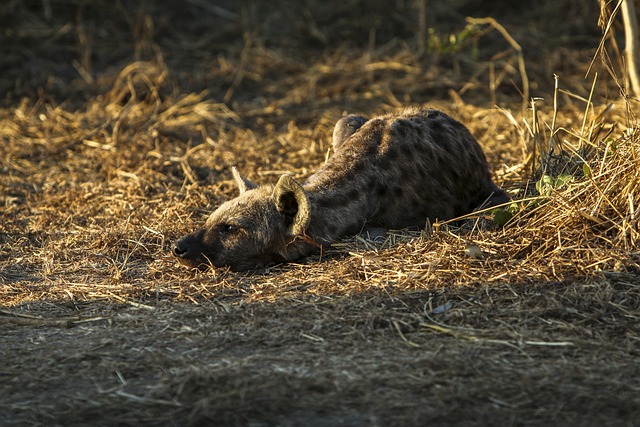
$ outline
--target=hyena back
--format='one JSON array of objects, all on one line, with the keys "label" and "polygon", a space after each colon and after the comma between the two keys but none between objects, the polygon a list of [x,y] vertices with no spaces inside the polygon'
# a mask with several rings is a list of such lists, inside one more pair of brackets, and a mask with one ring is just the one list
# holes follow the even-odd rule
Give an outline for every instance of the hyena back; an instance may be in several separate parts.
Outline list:
[{"label": "hyena back", "polygon": [[480,205],[492,206],[509,201],[507,195],[493,183],[484,153],[475,139],[462,124],[440,111],[423,109],[408,109],[398,114],[391,114],[371,119],[353,115],[342,118],[336,125],[333,136],[334,153],[318,171],[301,184],[288,175],[282,176],[276,185],[257,186],[233,171],[240,190],[239,197],[225,203],[212,213],[203,228],[176,241],[173,246],[173,254],[184,264],[195,267],[210,266],[229,266],[235,270],[246,270],[276,262],[291,261],[307,255],[345,236],[359,233],[364,227],[399,228],[414,226],[423,227],[427,221],[446,220],[469,213]]}]

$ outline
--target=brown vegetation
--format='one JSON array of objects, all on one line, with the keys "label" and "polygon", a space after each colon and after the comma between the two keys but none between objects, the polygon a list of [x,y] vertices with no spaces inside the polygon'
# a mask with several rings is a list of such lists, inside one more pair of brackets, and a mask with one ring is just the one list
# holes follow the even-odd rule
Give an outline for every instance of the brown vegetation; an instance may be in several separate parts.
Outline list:
[{"label": "brown vegetation", "polygon": [[[218,2],[85,2],[71,0],[10,2],[0,8],[1,89],[0,128],[0,361],[0,425],[345,425],[634,425],[640,417],[640,302],[638,212],[640,201],[638,101],[625,95],[613,43],[591,65],[600,40],[597,2],[544,2],[535,8],[499,1],[478,10],[473,2],[394,2],[364,2],[277,4]],[[284,172],[304,179],[325,160],[334,123],[344,112],[374,114],[397,110],[406,105],[427,105],[442,109],[468,126],[485,150],[498,182],[515,198],[509,213],[479,212],[461,223],[437,224],[419,232],[399,230],[382,243],[353,237],[305,261],[246,274],[220,269],[196,273],[178,265],[169,252],[169,242],[204,222],[207,213],[236,192],[230,172],[234,165],[256,182],[273,182]],[[489,220],[497,215],[507,225],[496,229]],[[535,103],[522,98],[524,81]],[[465,22],[466,16],[494,18]]]}]

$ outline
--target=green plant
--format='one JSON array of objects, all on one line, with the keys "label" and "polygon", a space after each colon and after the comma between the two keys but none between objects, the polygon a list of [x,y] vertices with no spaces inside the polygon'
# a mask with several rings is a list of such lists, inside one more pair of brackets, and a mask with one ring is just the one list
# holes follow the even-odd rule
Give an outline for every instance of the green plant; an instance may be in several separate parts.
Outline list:
[{"label": "green plant", "polygon": [[466,45],[468,41],[472,39],[480,33],[480,28],[474,24],[467,24],[463,29],[456,33],[444,34],[437,33],[435,28],[432,27],[427,30],[427,47],[430,52],[442,55],[451,55],[460,52]]}]

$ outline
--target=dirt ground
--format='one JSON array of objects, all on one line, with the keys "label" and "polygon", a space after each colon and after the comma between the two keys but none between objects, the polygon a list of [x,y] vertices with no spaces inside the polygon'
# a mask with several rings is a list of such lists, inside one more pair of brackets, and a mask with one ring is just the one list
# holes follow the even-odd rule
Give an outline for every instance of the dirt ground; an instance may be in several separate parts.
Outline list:
[{"label": "dirt ground", "polygon": [[[640,426],[640,234],[635,212],[640,202],[638,101],[624,92],[619,24],[600,51],[599,4],[575,0],[537,2],[417,1],[269,2],[27,0],[3,2],[0,14],[0,425],[96,426],[486,426]],[[237,193],[229,170],[234,165],[256,182],[273,182],[285,172],[303,180],[326,160],[334,123],[345,113],[377,114],[421,104],[442,109],[468,126],[485,150],[496,180],[514,199],[506,226],[493,226],[497,213],[481,213],[463,221],[415,230],[393,230],[383,243],[354,236],[302,261],[241,274],[222,269],[197,272],[179,265],[170,254],[170,242],[201,225],[209,212]],[[543,157],[550,143],[556,154]]]}]

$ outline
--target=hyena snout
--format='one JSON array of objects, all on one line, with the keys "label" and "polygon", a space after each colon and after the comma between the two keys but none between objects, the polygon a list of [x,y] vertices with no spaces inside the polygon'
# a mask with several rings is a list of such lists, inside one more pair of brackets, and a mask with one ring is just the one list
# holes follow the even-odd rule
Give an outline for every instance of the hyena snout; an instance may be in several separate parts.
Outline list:
[{"label": "hyena snout", "polygon": [[185,236],[175,241],[172,245],[172,252],[174,256],[178,258],[181,263],[193,266],[197,266],[202,263],[202,232],[200,231]]}]

